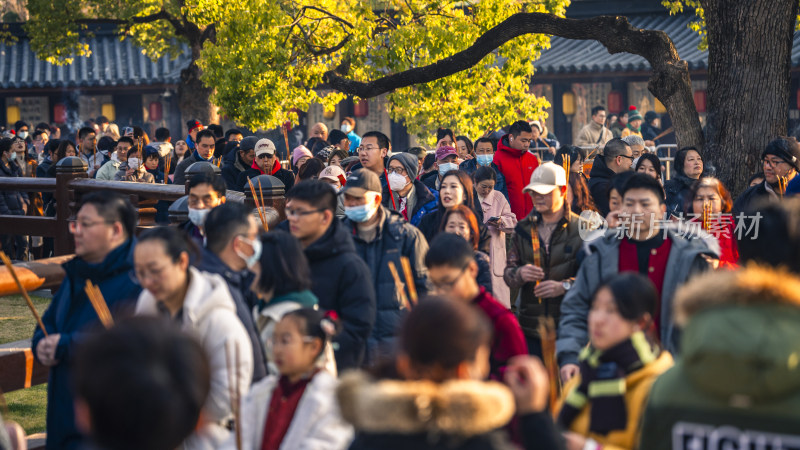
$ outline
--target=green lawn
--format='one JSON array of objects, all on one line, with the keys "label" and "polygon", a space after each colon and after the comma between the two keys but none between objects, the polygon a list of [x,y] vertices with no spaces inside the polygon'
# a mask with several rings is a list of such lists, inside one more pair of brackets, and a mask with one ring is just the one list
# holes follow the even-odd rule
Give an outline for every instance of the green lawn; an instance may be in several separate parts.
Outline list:
[{"label": "green lawn", "polygon": [[[43,384],[26,389],[12,392],[5,394],[8,410],[2,412],[4,419],[18,422],[25,430],[29,434],[45,432],[46,400],[47,385]],[[0,297],[0,344],[12,342],[30,338],[36,325],[35,321],[24,299],[20,296]],[[38,297],[31,297],[40,315],[44,312],[51,300]]]}]

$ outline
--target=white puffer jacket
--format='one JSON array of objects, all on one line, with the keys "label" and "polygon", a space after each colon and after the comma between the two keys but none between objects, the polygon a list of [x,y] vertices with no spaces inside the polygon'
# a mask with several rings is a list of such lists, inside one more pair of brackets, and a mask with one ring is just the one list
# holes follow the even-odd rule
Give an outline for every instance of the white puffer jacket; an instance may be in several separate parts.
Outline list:
[{"label": "white puffer jacket", "polygon": [[[245,398],[251,383],[253,367],[251,343],[244,327],[237,316],[234,303],[224,279],[218,275],[200,271],[190,266],[190,280],[182,311],[182,329],[188,333],[196,336],[206,352],[209,359],[211,372],[211,389],[203,411],[203,417],[210,422],[190,436],[184,443],[184,449],[218,449],[232,434],[223,424],[232,418],[228,371],[226,357],[228,353],[238,381],[240,399]],[[158,315],[157,301],[148,290],[143,290],[139,298],[136,308],[136,315]],[[234,364],[236,349],[238,347],[238,365]]]}]

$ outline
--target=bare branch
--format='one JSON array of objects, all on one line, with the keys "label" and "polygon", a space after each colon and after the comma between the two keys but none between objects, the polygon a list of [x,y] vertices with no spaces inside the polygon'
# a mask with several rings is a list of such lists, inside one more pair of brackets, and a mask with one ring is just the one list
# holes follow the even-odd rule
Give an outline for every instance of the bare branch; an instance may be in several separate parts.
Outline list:
[{"label": "bare branch", "polygon": [[81,24],[111,24],[120,25],[139,24],[150,23],[164,19],[169,19],[170,15],[162,8],[159,12],[144,16],[135,16],[129,19],[101,18],[88,18],[75,20],[75,22]]}]

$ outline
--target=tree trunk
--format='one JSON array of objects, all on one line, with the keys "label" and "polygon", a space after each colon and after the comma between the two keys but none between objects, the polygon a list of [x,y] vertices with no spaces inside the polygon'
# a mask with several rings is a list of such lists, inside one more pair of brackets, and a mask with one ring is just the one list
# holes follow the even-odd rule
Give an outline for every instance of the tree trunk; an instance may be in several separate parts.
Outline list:
[{"label": "tree trunk", "polygon": [[747,188],[747,180],[750,175],[761,170],[760,154],[770,140],[786,134],[790,84],[791,51],[795,22],[798,10],[798,0],[743,1],[739,0],[704,0],[702,4],[705,13],[708,41],[708,85],[707,90],[708,108],[705,154],[707,161],[717,167],[719,176],[735,196]]},{"label": "tree trunk", "polygon": [[182,114],[182,123],[192,119],[198,119],[204,126],[213,123],[217,123],[218,117],[215,106],[211,103],[210,99],[213,89],[206,87],[200,79],[201,70],[197,65],[195,61],[199,58],[200,48],[200,44],[192,46],[192,61],[189,66],[181,71],[181,83],[178,87],[179,106]]}]

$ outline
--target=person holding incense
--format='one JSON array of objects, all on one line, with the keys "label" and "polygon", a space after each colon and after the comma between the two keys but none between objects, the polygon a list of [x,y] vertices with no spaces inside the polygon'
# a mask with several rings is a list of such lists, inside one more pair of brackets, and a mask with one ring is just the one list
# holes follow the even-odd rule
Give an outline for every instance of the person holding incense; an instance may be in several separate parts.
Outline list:
[{"label": "person holding incense", "polygon": [[200,271],[190,265],[190,254],[198,250],[193,241],[173,227],[160,227],[150,229],[140,235],[134,253],[134,273],[143,290],[136,305],[136,316],[159,316],[165,321],[198,338],[209,360],[211,375],[211,388],[195,432],[184,441],[183,449],[218,449],[232,434],[230,424],[237,425],[237,399],[242,398],[249,390],[253,369],[253,356],[251,343],[246,330],[236,314],[236,308],[225,280],[218,275]]},{"label": "person holding incense", "polygon": [[607,230],[604,236],[589,243],[591,252],[582,262],[574,283],[562,301],[557,346],[557,356],[561,369],[561,377],[565,382],[579,372],[579,354],[589,341],[587,321],[592,299],[599,286],[618,273],[628,271],[637,272],[648,277],[656,287],[660,301],[653,315],[656,337],[664,349],[673,353],[677,352],[679,335],[673,319],[673,299],[678,288],[693,276],[710,269],[709,259],[718,259],[720,250],[715,239],[703,239],[708,235],[687,230],[685,226],[678,229],[665,219],[666,207],[663,189],[658,181],[643,173],[633,173],[621,188],[623,205],[619,215],[619,228]]},{"label": "person holding incense", "polygon": [[692,217],[689,222],[693,224],[700,224],[701,228],[716,238],[720,246],[720,252],[719,266],[734,269],[738,267],[739,255],[735,227],[735,218],[731,216],[732,202],[731,195],[719,179],[711,177],[704,177],[699,180],[691,187],[689,198],[691,202],[688,207]]},{"label": "person holding incense", "polygon": [[71,370],[74,348],[84,335],[101,326],[98,315],[84,290],[88,280],[98,287],[107,306],[115,318],[133,309],[141,288],[128,274],[133,267],[133,240],[137,217],[136,210],[125,196],[111,192],[92,192],[82,197],[78,205],[76,218],[68,223],[75,242],[75,257],[63,265],[66,276],[42,318],[46,333],[39,328],[34,332],[31,347],[35,357],[44,365],[49,367],[47,414],[47,439],[46,446],[48,450],[81,448],[83,439],[75,424]]},{"label": "person holding incense", "polygon": [[480,309],[492,324],[493,338],[490,356],[490,379],[502,382],[509,359],[518,355],[528,355],[528,350],[524,335],[516,318],[507,308],[499,302],[477,282],[478,268],[472,246],[465,240],[451,233],[440,233],[431,243],[430,249],[425,258],[425,264],[428,270],[430,280],[437,293],[450,299],[473,305]]},{"label": "person holding incense", "polygon": [[259,139],[255,145],[255,156],[249,168],[237,176],[237,183],[241,189],[247,189],[247,180],[262,175],[270,175],[279,179],[284,185],[286,190],[290,189],[295,183],[295,175],[290,171],[282,168],[281,163],[276,153],[276,148],[273,142],[268,139]]},{"label": "person holding incense", "polygon": [[566,200],[567,182],[564,168],[551,162],[541,164],[531,175],[530,182],[523,190],[531,197],[534,209],[516,225],[511,247],[508,252],[504,279],[509,287],[518,292],[514,305],[531,354],[543,358],[539,328],[540,318],[552,318],[558,323],[562,299],[571,288],[579,266],[577,257],[583,242],[579,233],[579,217],[572,212]]},{"label": "person holding incense", "polygon": [[153,175],[147,171],[144,163],[140,157],[145,152],[141,152],[135,147],[128,150],[127,160],[121,163],[117,172],[114,177],[114,181],[121,181],[145,183],[154,183],[155,179]]},{"label": "person holding incense", "polygon": [[393,350],[397,327],[411,305],[403,304],[402,295],[398,290],[389,267],[390,261],[397,268],[401,268],[401,258],[406,257],[410,260],[414,287],[419,295],[427,294],[427,271],[424,266],[423,259],[428,250],[427,242],[420,230],[405,221],[402,215],[381,205],[381,183],[377,174],[367,169],[358,169],[347,177],[346,184],[339,194],[343,199],[346,218],[341,224],[352,236],[355,244],[356,252],[371,270],[368,274],[371,278],[377,302],[377,312],[374,326],[368,342],[368,361],[372,362],[381,357],[388,356]]},{"label": "person holding incense", "polygon": [[194,264],[199,270],[220,275],[226,282],[236,307],[236,313],[247,332],[253,349],[253,369],[252,380],[255,384],[267,375],[267,364],[263,347],[251,312],[257,301],[257,297],[251,290],[253,275],[251,270],[261,257],[262,247],[259,237],[260,227],[250,208],[241,203],[229,202],[213,208],[208,215],[204,225],[205,235],[205,245],[200,260]]},{"label": "person holding incense", "polygon": [[788,185],[800,171],[800,143],[794,138],[777,138],[768,143],[761,155],[764,175],[764,181],[744,191],[736,200],[733,207],[733,214],[736,218],[741,212],[749,213],[761,202],[778,200],[782,198]]}]

